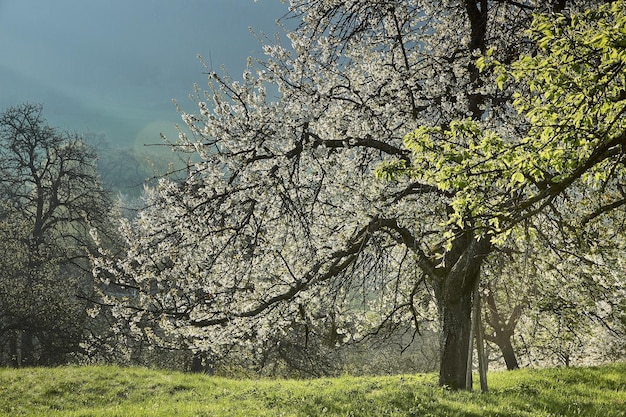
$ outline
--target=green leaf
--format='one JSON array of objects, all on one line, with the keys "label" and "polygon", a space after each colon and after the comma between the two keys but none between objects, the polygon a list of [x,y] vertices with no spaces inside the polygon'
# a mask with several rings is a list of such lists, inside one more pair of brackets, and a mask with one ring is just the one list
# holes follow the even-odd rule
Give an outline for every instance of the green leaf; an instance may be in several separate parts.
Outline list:
[{"label": "green leaf", "polygon": [[516,171],[511,177],[511,184],[522,183],[524,183],[525,182],[525,178],[524,174],[520,171]]}]

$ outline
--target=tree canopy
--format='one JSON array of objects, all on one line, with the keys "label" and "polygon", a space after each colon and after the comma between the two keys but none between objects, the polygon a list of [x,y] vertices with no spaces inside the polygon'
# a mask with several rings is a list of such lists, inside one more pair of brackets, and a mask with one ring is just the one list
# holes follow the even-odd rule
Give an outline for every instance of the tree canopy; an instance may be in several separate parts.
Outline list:
[{"label": "tree canopy", "polygon": [[[536,316],[548,310],[557,314],[555,326],[562,326],[572,337],[580,340],[574,328],[589,325],[586,318],[593,317],[612,332],[620,307],[613,302],[623,290],[623,283],[612,270],[620,264],[618,252],[624,248],[623,207],[625,203],[624,168],[626,93],[626,18],[624,3],[617,1],[572,16],[538,14],[527,33],[539,48],[510,64],[494,59],[491,49],[476,63],[483,72],[494,72],[494,82],[503,90],[514,89],[512,105],[523,117],[524,135],[512,134],[504,126],[485,127],[483,121],[467,119],[453,121],[447,126],[421,126],[404,138],[405,145],[412,153],[412,160],[398,159],[381,164],[377,169],[378,177],[389,179],[404,175],[454,195],[450,205],[455,211],[447,220],[447,237],[453,240],[457,230],[469,222],[474,226],[476,235],[499,245],[505,244],[512,231],[528,240],[531,235],[542,240],[560,259],[532,256],[535,283],[528,283],[535,295],[520,295],[508,321],[498,316],[492,290],[488,290],[488,320],[494,328],[493,342],[500,330],[507,346],[523,304],[536,305]],[[565,345],[561,352],[563,363],[569,364],[570,352]],[[538,270],[547,263],[557,276],[545,270],[541,279]],[[568,295],[552,286],[555,281],[562,288],[568,288]],[[509,352],[508,360],[515,368],[515,357]],[[549,324],[543,329],[552,336]]]},{"label": "tree canopy", "polygon": [[[303,332],[305,341],[312,337],[334,344],[360,340],[370,334],[399,327],[415,331],[434,322],[440,333],[440,384],[455,388],[465,388],[471,328],[472,298],[485,258],[498,247],[479,230],[503,231],[541,206],[543,193],[524,197],[522,184],[530,183],[530,170],[501,180],[499,156],[509,140],[526,136],[528,123],[510,105],[513,84],[494,80],[490,71],[481,72],[476,58],[490,53],[488,65],[497,60],[506,66],[523,53],[532,54],[536,47],[525,34],[534,12],[558,12],[574,17],[574,2],[444,1],[292,1],[287,18],[297,18],[297,27],[287,33],[289,47],[278,42],[265,44],[266,59],[250,65],[240,81],[210,71],[208,91],[196,87],[197,112],[180,111],[192,134],[182,134],[177,149],[192,151],[200,157],[183,181],[162,179],[135,220],[125,222],[122,230],[128,249],[123,257],[101,256],[94,267],[109,290],[103,290],[104,303],[114,305],[114,314],[132,323],[136,332],[159,341],[165,334],[198,350],[221,355],[238,345],[255,352],[269,347],[263,342],[278,339],[275,335]],[[372,173],[381,162],[394,157],[399,161],[380,172],[411,174],[391,183],[378,180]],[[575,2],[580,9],[599,2]],[[124,288],[123,295],[116,296],[110,287]]]},{"label": "tree canopy", "polygon": [[376,173],[383,177],[404,174],[445,191],[456,190],[452,205],[456,211],[450,222],[461,222],[471,217],[483,235],[497,235],[519,224],[521,220],[546,210],[572,209],[572,205],[554,205],[555,200],[565,195],[577,202],[574,216],[569,216],[570,228],[579,228],[607,211],[623,206],[626,202],[622,185],[624,178],[624,151],[626,142],[626,13],[623,1],[616,1],[571,17],[537,14],[529,31],[530,38],[538,44],[536,53],[523,55],[509,66],[492,58],[493,50],[478,61],[478,67],[485,71],[495,69],[497,84],[501,89],[512,83],[518,91],[514,95],[513,107],[526,118],[528,132],[521,137],[482,127],[480,121],[468,120],[454,121],[446,126],[422,126],[405,137],[405,145],[412,153],[411,163],[401,160],[381,165]]}]

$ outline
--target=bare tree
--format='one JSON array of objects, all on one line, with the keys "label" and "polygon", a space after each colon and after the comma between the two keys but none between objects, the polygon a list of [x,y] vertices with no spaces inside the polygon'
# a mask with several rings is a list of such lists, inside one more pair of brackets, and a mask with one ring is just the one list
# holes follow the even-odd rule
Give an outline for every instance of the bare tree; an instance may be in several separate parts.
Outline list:
[{"label": "bare tree", "polygon": [[94,247],[88,231],[92,227],[101,227],[106,223],[111,205],[109,195],[101,186],[95,167],[96,154],[83,141],[80,135],[57,130],[47,125],[43,117],[41,105],[26,104],[7,109],[0,116],[0,199],[2,203],[2,234],[1,257],[2,269],[0,299],[2,310],[0,324],[3,334],[3,358],[9,357],[13,364],[63,363],[67,354],[79,352],[86,318],[85,305],[77,298],[90,293],[93,286],[88,260],[89,250]]}]

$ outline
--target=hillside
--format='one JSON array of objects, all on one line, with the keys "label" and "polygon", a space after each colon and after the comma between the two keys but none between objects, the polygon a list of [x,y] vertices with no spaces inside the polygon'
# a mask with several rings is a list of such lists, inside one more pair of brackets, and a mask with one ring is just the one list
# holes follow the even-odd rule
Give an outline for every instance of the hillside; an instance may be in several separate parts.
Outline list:
[{"label": "hillside", "polygon": [[349,377],[306,380],[239,380],[145,369],[96,366],[0,370],[0,415],[5,416],[257,416],[544,416],[626,416],[626,363],[600,367],[534,370],[494,373],[490,375],[490,393],[450,392],[436,386],[435,374],[380,377]]}]

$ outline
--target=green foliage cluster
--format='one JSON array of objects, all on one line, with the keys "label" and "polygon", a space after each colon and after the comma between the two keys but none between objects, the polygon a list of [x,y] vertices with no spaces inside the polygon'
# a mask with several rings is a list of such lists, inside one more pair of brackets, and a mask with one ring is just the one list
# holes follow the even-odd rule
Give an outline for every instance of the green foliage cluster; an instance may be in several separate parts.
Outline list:
[{"label": "green foliage cluster", "polygon": [[[531,94],[516,93],[514,104],[518,111],[525,114],[532,127],[512,164],[520,169],[515,174],[518,183],[544,181],[548,172],[555,171],[550,182],[561,182],[589,161],[596,162],[600,152],[611,146],[624,142],[626,102],[626,5],[622,0],[587,12],[582,15],[573,15],[570,23],[562,16],[556,19],[546,15],[538,15],[529,33],[540,47],[540,53],[534,56],[523,56],[508,70],[498,63],[498,81],[501,85],[509,78],[526,83],[530,89]],[[610,175],[619,175],[623,179],[623,172],[615,172],[610,165],[611,160],[607,158],[584,172],[584,176],[590,186],[606,181]]]},{"label": "green foliage cluster", "polygon": [[498,234],[508,230],[524,218],[539,212],[558,195],[568,188],[577,185],[604,193],[610,180],[622,181],[626,175],[621,159],[626,140],[626,2],[617,1],[572,17],[545,15],[537,15],[528,33],[539,49],[534,55],[523,55],[510,66],[492,59],[493,50],[478,60],[477,65],[483,72],[492,71],[496,85],[507,91],[515,90],[513,105],[525,118],[525,135],[516,138],[517,130],[488,127],[481,120],[458,120],[444,126],[422,126],[405,137],[404,144],[412,153],[411,164],[399,159],[382,165],[377,170],[377,175],[385,180],[405,175],[437,187],[453,196],[452,206],[455,212],[450,221],[451,225],[461,227],[469,219],[480,229],[491,234]]},{"label": "green foliage cluster", "polygon": [[626,363],[593,368],[566,368],[494,373],[490,393],[454,392],[436,386],[436,374],[411,375],[387,377],[349,377],[303,380],[229,379],[171,372],[147,370],[143,368],[93,367],[27,368],[18,370],[0,369],[0,415],[15,416],[313,416],[517,416],[623,416],[626,409]]}]

